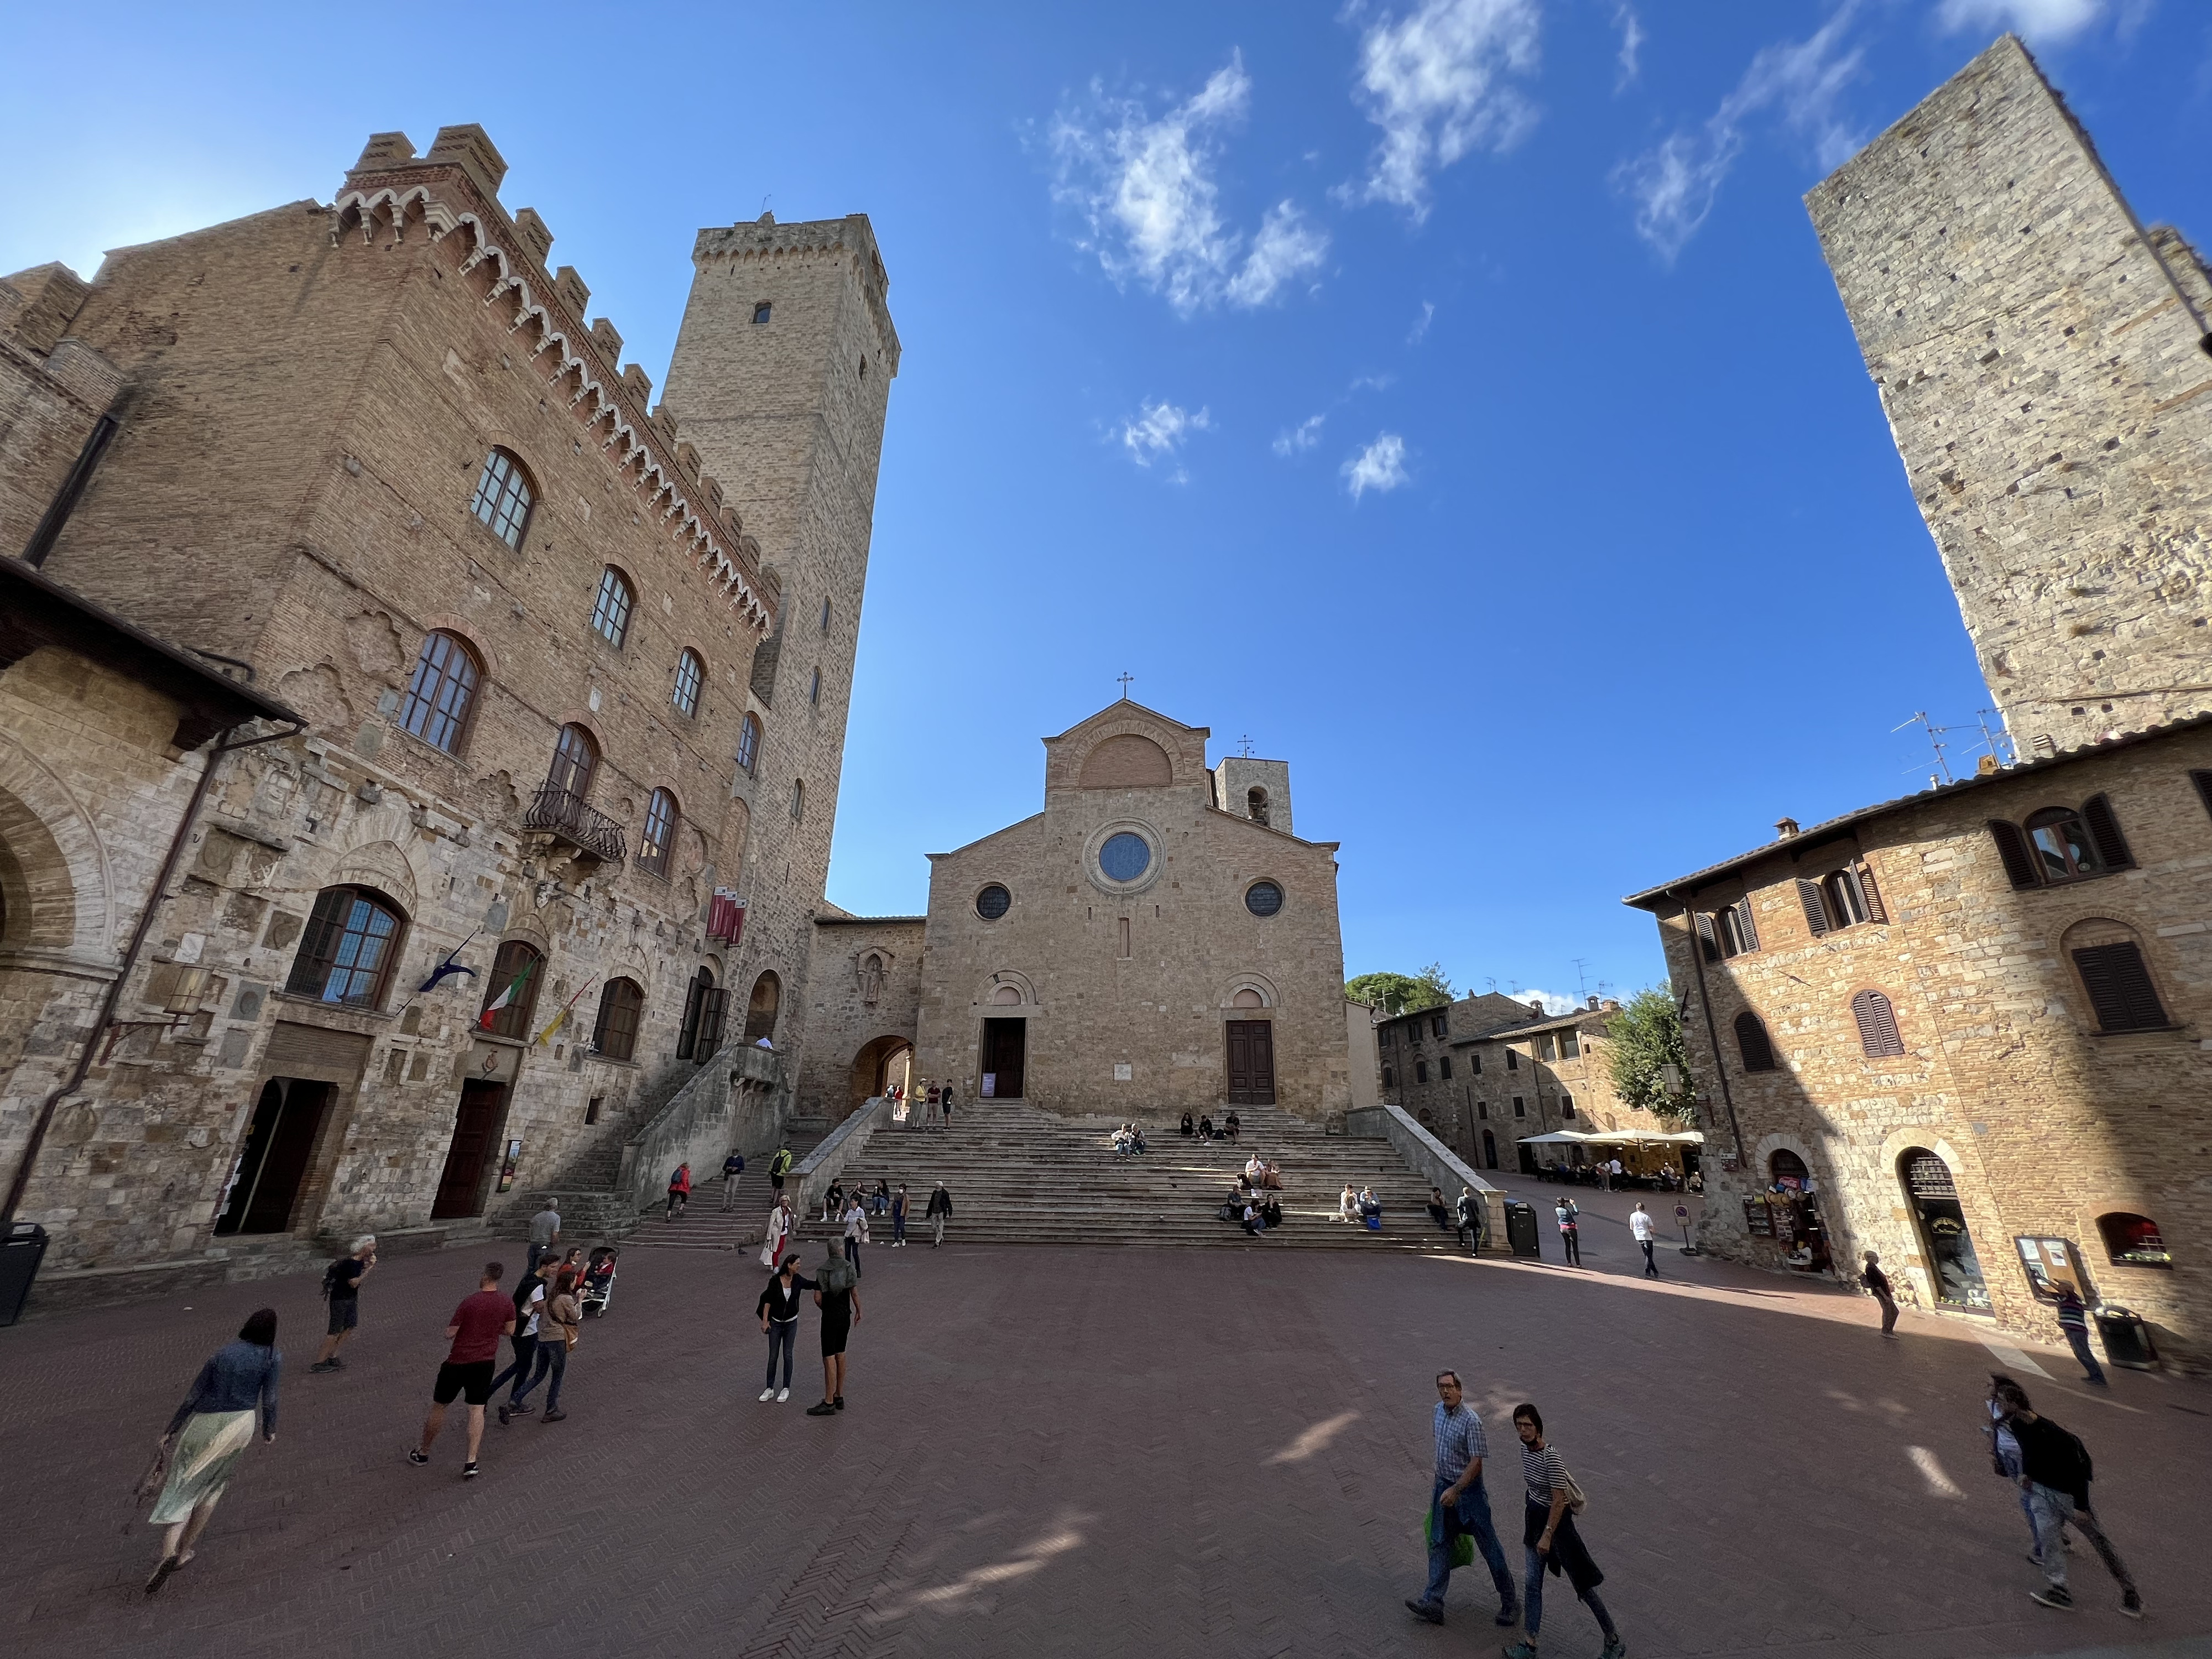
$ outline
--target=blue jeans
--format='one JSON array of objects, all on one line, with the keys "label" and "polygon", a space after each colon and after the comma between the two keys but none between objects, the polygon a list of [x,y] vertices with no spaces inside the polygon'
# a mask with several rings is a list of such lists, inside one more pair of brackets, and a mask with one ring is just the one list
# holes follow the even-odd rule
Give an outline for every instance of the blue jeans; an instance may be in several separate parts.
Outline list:
[{"label": "blue jeans", "polygon": [[1463,1533],[1473,1536],[1478,1553],[1489,1569],[1504,1607],[1514,1606],[1515,1589],[1502,1547],[1495,1532],[1486,1489],[1480,1476],[1462,1492],[1447,1527],[1438,1503],[1449,1483],[1439,1474],[1433,1486],[1428,1583],[1422,1599],[1431,1606],[1442,1607],[1452,1567],[1453,1536]]},{"label": "blue jeans", "polygon": [[895,1212],[893,1223],[894,1243],[904,1243],[906,1232],[906,1217],[903,1212]]},{"label": "blue jeans", "polygon": [[519,1402],[526,1386],[525,1379],[529,1374],[538,1340],[537,1336],[517,1332],[510,1337],[514,1355],[512,1364],[496,1376],[489,1386],[488,1394],[495,1394],[501,1386],[513,1378],[510,1403]]},{"label": "blue jeans", "polygon": [[782,1359],[782,1388],[788,1389],[792,1382],[795,1337],[799,1321],[794,1318],[783,1321],[771,1321],[768,1334],[769,1346],[767,1373],[764,1381],[764,1388],[776,1388],[776,1366],[779,1350]]},{"label": "blue jeans", "polygon": [[2089,1381],[2100,1383],[2106,1381],[2103,1371],[2093,1351],[2086,1328],[2067,1326],[2061,1328],[2077,1361],[2081,1364]]},{"label": "blue jeans", "polygon": [[567,1346],[565,1340],[556,1337],[538,1342],[535,1350],[535,1371],[527,1382],[521,1383],[515,1390],[510,1403],[518,1403],[550,1373],[551,1379],[544,1402],[549,1413],[558,1410],[560,1393],[564,1378]]}]

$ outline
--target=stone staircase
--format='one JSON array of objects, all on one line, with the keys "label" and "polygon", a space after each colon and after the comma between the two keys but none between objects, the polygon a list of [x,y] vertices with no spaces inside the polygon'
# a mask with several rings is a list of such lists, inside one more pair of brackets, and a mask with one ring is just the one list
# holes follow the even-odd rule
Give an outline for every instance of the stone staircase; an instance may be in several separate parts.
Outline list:
[{"label": "stone staircase", "polygon": [[[1387,1140],[1332,1136],[1278,1107],[1238,1107],[1243,1138],[1235,1144],[1184,1139],[1173,1122],[1143,1125],[1151,1150],[1139,1158],[1116,1156],[1109,1139],[1116,1121],[1072,1119],[1012,1102],[963,1102],[949,1133],[884,1124],[853,1158],[840,1177],[846,1184],[905,1183],[910,1201],[909,1238],[927,1239],[922,1214],[932,1186],[944,1181],[956,1206],[947,1240],[974,1243],[1318,1248],[1448,1251],[1461,1248],[1425,1211],[1429,1189]],[[1245,1161],[1255,1151],[1281,1166],[1285,1224],[1255,1239],[1217,1215]],[[1346,1182],[1373,1188],[1384,1212],[1380,1233],[1337,1221],[1339,1195]],[[842,1227],[820,1219],[819,1200],[799,1231],[813,1257]],[[889,1244],[888,1215],[871,1218],[872,1249]]]},{"label": "stone staircase", "polygon": [[[715,1251],[736,1250],[759,1244],[774,1198],[768,1172],[774,1150],[756,1157],[749,1155],[731,1209],[723,1211],[722,1180],[718,1171],[700,1178],[695,1170],[694,1192],[686,1212],[680,1219],[668,1220],[665,1207],[637,1218],[624,1246]],[[784,1138],[797,1164],[822,1138],[820,1134],[793,1133]],[[787,1188],[796,1195],[796,1181],[787,1181]]]}]

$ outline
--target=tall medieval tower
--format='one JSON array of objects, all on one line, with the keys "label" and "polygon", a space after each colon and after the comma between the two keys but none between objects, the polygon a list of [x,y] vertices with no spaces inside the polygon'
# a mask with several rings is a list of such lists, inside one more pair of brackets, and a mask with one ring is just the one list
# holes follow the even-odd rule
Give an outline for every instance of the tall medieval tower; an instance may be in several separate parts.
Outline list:
[{"label": "tall medieval tower", "polygon": [[736,883],[747,908],[746,940],[780,975],[781,1010],[764,1010],[762,985],[732,987],[731,1023],[749,995],[748,1035],[773,1027],[790,1077],[802,1065],[804,983],[816,914],[823,903],[837,799],[890,383],[897,372],[901,349],[886,304],[887,276],[866,216],[779,225],[766,213],[756,222],[700,231],[692,254],[696,274],[669,369],[664,404],[708,469],[730,483],[729,497],[761,548],[765,577],[781,586],[777,629],[755,653],[747,697],[763,732],[760,750],[734,783],[750,817],[749,843]]},{"label": "tall medieval tower", "polygon": [[1808,204],[1924,519],[1938,544],[1984,675],[2024,757],[2212,708],[2212,364],[2204,351],[2212,283],[2192,249],[2171,228],[2142,227],[2080,127],[2019,40],[2007,34],[1808,195]]}]

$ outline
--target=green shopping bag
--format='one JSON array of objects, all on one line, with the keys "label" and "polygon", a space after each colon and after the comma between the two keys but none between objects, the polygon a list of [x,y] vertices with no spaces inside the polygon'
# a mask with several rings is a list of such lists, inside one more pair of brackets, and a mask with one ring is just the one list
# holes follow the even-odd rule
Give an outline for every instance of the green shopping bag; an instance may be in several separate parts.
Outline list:
[{"label": "green shopping bag", "polygon": [[[1451,1565],[1455,1569],[1473,1566],[1474,1560],[1474,1550],[1472,1534],[1461,1530],[1454,1535],[1451,1544]],[[1435,1541],[1435,1528],[1439,1520],[1439,1507],[1433,1504],[1425,1516],[1423,1528],[1425,1547],[1432,1547]]]}]

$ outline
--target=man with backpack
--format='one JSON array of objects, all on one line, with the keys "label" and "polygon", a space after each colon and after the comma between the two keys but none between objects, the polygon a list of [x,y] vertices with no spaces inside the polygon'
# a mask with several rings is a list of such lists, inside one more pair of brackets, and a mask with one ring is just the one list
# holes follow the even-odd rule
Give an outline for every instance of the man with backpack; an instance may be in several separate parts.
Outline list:
[{"label": "man with backpack", "polygon": [[376,1266],[375,1236],[365,1235],[353,1242],[349,1255],[330,1263],[323,1278],[322,1293],[330,1307],[326,1336],[318,1359],[310,1367],[311,1371],[325,1373],[343,1369],[337,1354],[346,1337],[358,1326],[358,1290],[363,1277]]},{"label": "man with backpack", "polygon": [[786,1178],[793,1164],[793,1156],[787,1146],[780,1146],[771,1161],[769,1175],[772,1188],[780,1194],[783,1190]]},{"label": "man with backpack", "polygon": [[2133,1620],[2143,1617],[2142,1603],[2133,1579],[2094,1516],[2090,1506],[2089,1486],[2094,1474],[2087,1447],[2077,1437],[2032,1410],[2027,1394],[2014,1382],[1997,1385],[1996,1397],[2004,1410],[2004,1421],[2021,1449],[2020,1481],[2028,1498],[2046,1586],[2030,1593],[2033,1600],[2052,1609],[2070,1610],[2075,1606],[2069,1591],[2063,1529],[2069,1524],[2090,1542],[2123,1591],[2119,1611]]}]

